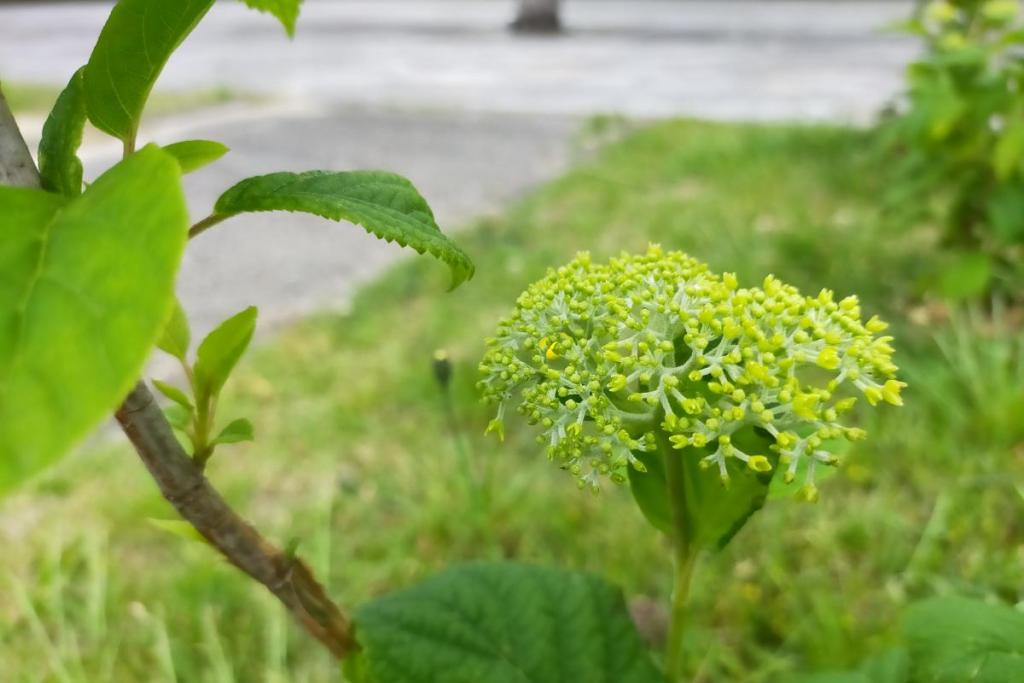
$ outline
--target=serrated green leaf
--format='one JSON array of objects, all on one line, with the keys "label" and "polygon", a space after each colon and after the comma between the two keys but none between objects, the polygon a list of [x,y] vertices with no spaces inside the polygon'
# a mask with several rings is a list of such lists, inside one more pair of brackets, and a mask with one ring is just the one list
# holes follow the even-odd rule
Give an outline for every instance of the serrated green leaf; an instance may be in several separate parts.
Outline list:
[{"label": "serrated green leaf", "polygon": [[102,174],[80,197],[70,199],[39,190],[0,187],[0,356],[0,491],[49,465],[117,406],[137,378],[165,320],[171,304],[174,278],[183,251],[188,221],[177,163],[158,148],[150,145]]},{"label": "serrated green leaf", "polygon": [[85,96],[88,118],[97,128],[128,143],[134,143],[146,101],[155,83],[171,54],[191,32],[213,4],[213,0],[120,0],[111,12],[86,65],[84,75]]},{"label": "serrated green leaf", "polygon": [[339,172],[312,171],[303,173],[280,172],[246,179],[226,191],[216,202],[214,215],[224,218],[244,212],[261,211],[289,211],[310,213],[336,221],[345,220],[361,226],[370,233],[386,241],[410,247],[421,253],[427,252],[448,265],[452,275],[452,289],[473,276],[474,268],[471,260],[458,246],[441,232],[426,201],[408,180],[392,173],[373,171]]},{"label": "serrated green leaf", "polygon": [[197,351],[197,358],[194,368],[196,385],[197,401],[203,403],[206,397],[217,396],[251,341],[255,328],[257,313],[256,307],[250,307],[224,321],[203,340]]},{"label": "serrated green leaf", "polygon": [[1024,680],[1024,614],[1008,606],[992,604],[960,597],[944,597],[928,600],[911,607],[906,618],[905,629],[913,671],[913,679],[935,683],[1006,683]]},{"label": "serrated green leaf", "polygon": [[152,382],[156,389],[163,395],[172,401],[190,411],[194,410],[193,403],[186,393],[173,385],[154,379]]},{"label": "serrated green leaf", "polygon": [[732,458],[726,463],[730,478],[728,487],[723,486],[717,470],[702,470],[699,465],[701,459],[710,452],[706,449],[685,448],[665,454],[655,451],[633,453],[648,470],[644,473],[631,468],[628,473],[631,491],[643,514],[653,526],[668,534],[673,534],[673,527],[664,457],[677,457],[682,459],[685,488],[683,494],[686,505],[687,536],[693,546],[706,549],[723,548],[745,524],[751,516],[764,505],[774,475],[777,458],[768,448],[768,440],[748,429],[749,433],[739,432],[733,436],[734,443],[746,453],[765,455],[774,469],[768,472],[754,472],[737,460]]},{"label": "serrated green leaf", "polygon": [[38,152],[40,179],[44,189],[71,197],[81,195],[83,169],[77,151],[81,144],[86,117],[83,81],[84,66],[74,74],[68,84],[58,97],[43,127]]},{"label": "serrated green leaf", "polygon": [[217,160],[229,151],[228,147],[219,142],[207,140],[188,140],[167,145],[162,148],[176,158],[184,174],[197,170]]},{"label": "serrated green leaf", "polygon": [[215,445],[220,444],[228,444],[254,440],[254,431],[253,426],[249,420],[244,418],[239,418],[229,423],[211,443]]},{"label": "serrated green leaf", "polygon": [[597,577],[565,570],[509,562],[503,563],[474,563],[451,568],[410,588],[373,601],[356,610],[356,632],[363,650],[346,661],[346,674],[357,683],[547,683],[662,683],[664,679],[654,667],[630,617],[620,591]]},{"label": "serrated green leaf", "polygon": [[191,339],[187,316],[178,299],[175,297],[169,317],[164,326],[160,337],[157,342],[157,348],[185,362]]},{"label": "serrated green leaf", "polygon": [[290,37],[294,35],[296,22],[299,14],[300,7],[302,0],[241,0],[248,6],[259,11],[269,13],[276,17],[281,23]]}]

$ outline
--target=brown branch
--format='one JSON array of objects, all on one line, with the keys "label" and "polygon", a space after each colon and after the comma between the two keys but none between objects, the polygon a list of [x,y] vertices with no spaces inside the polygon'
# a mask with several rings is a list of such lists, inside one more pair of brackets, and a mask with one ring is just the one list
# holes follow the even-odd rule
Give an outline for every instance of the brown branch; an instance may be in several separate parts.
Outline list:
[{"label": "brown branch", "polygon": [[1,90],[0,91],[0,185],[5,185],[40,188],[40,177],[32,157]]},{"label": "brown branch", "polygon": [[[165,497],[183,517],[234,565],[263,585],[279,599],[305,629],[327,647],[336,658],[342,659],[358,648],[352,624],[329,597],[308,566],[296,557],[287,555],[266,540],[229,507],[177,441],[168,422],[145,384],[140,380],[116,413],[116,418]],[[40,180],[35,164],[5,100],[0,91],[0,184],[40,187]]]},{"label": "brown branch", "polygon": [[356,648],[352,625],[329,598],[308,567],[297,558],[288,556],[262,538],[256,530],[237,515],[210,484],[193,461],[180,446],[162,412],[144,383],[139,382],[116,413],[117,419],[165,497],[175,509],[234,565],[262,584],[282,602],[305,629],[324,644],[337,658],[343,658]]}]

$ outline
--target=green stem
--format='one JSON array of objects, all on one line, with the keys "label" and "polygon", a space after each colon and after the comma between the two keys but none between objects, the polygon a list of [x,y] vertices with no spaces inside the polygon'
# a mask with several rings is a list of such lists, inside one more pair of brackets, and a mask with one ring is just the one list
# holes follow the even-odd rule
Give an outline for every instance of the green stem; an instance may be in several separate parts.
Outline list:
[{"label": "green stem", "polygon": [[686,624],[688,595],[694,566],[695,554],[690,554],[684,558],[676,557],[670,615],[671,619],[666,651],[666,672],[671,683],[683,682],[686,671],[684,640]]},{"label": "green stem", "polygon": [[205,466],[213,453],[213,448],[211,444],[216,406],[216,395],[200,396],[196,389],[195,377],[190,372],[189,379],[193,387],[193,394],[196,398],[196,416],[194,425],[196,437],[194,443],[195,451],[192,458],[201,472],[205,470]]},{"label": "green stem", "polygon": [[205,231],[230,217],[228,214],[215,214],[210,215],[193,225],[188,232],[188,238],[191,239],[197,236]]},{"label": "green stem", "polygon": [[683,681],[686,671],[684,640],[689,590],[697,553],[691,542],[686,510],[687,484],[682,460],[683,454],[672,447],[667,434],[657,429],[658,447],[665,460],[667,492],[671,510],[673,526],[672,540],[674,568],[670,613],[670,626],[666,649],[666,672],[670,683],[678,683]]}]

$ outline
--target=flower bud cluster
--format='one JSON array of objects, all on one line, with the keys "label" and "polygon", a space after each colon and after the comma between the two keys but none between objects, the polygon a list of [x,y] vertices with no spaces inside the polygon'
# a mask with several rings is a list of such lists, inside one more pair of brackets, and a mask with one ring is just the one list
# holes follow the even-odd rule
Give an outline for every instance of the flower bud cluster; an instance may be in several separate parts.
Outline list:
[{"label": "flower bud cluster", "polygon": [[[500,323],[480,365],[484,398],[498,404],[498,415],[488,429],[502,433],[504,412],[510,405],[543,430],[538,439],[552,457],[579,478],[581,485],[597,489],[602,474],[622,483],[629,467],[644,470],[635,453],[666,446],[700,453],[703,465],[716,470],[727,483],[727,461],[735,460],[756,471],[769,471],[774,461],[785,467],[784,478],[791,482],[803,464],[806,498],[814,499],[814,466],[836,462],[827,444],[838,438],[861,439],[865,432],[842,423],[860,395],[873,405],[883,401],[900,406],[903,383],[896,379],[889,336],[878,336],[887,326],[876,317],[863,321],[856,296],[837,301],[829,289],[809,298],[769,275],[759,287],[741,288],[734,273],[714,274],[704,264],[683,253],[653,246],[643,255],[624,254],[604,264],[593,263],[586,252],[529,287],[519,298],[514,312]],[[771,445],[766,452],[744,452],[731,438],[739,429],[757,427]]]}]

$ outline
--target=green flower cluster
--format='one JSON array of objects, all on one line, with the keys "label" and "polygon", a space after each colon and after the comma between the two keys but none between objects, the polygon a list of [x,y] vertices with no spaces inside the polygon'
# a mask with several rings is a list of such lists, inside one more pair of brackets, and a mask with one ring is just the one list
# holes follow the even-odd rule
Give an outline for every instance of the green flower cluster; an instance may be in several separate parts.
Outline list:
[{"label": "green flower cluster", "polygon": [[[644,470],[635,453],[664,447],[700,449],[703,466],[716,468],[725,484],[728,480],[727,460],[734,459],[757,471],[769,471],[776,456],[790,482],[803,462],[806,473],[804,496],[815,500],[814,466],[836,463],[826,444],[835,438],[862,439],[864,431],[841,424],[861,393],[871,405],[884,401],[900,406],[903,383],[896,379],[889,336],[876,336],[888,326],[875,316],[863,323],[856,296],[836,301],[829,289],[810,297],[768,275],[760,287],[741,288],[734,273],[714,274],[704,264],[683,253],[651,246],[645,255],[625,255],[597,265],[586,252],[529,287],[519,298],[514,313],[500,323],[479,368],[484,376],[479,385],[486,399],[498,404],[498,415],[487,430],[503,434],[503,414],[510,404],[544,430],[538,441],[585,485],[597,489],[602,474],[622,483],[629,466]],[[771,451],[746,453],[732,441],[738,430],[757,427]]]}]

